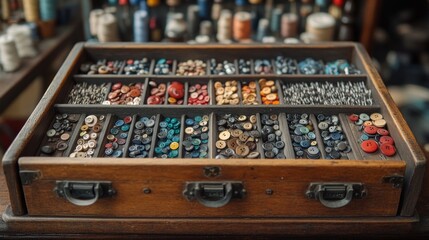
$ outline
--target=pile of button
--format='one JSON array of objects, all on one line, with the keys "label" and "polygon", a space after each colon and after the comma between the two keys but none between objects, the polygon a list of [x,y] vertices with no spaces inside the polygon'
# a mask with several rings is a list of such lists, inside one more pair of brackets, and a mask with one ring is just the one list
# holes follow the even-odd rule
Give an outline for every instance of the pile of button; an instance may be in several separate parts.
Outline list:
[{"label": "pile of button", "polygon": [[208,86],[207,84],[203,84],[195,83],[197,84],[190,85],[188,91],[189,95],[188,100],[188,105],[208,105],[210,101],[210,97],[208,91]]},{"label": "pile of button", "polygon": [[238,66],[239,74],[251,74],[251,61],[249,60],[240,59],[238,62]]},{"label": "pile of button", "polygon": [[81,64],[80,68],[80,72],[84,74],[92,75],[97,74],[118,74],[125,63],[124,61],[108,61],[105,59],[101,59],[103,60],[98,60],[96,64],[90,63],[85,63]]},{"label": "pile of button", "polygon": [[156,123],[156,116],[149,117],[151,118],[146,117],[142,117],[135,121],[133,132],[133,136],[130,145],[128,149],[128,156],[134,158],[144,158],[148,157],[151,149],[152,138],[154,131],[154,127]]},{"label": "pile of button", "polygon": [[70,92],[68,98],[68,104],[101,104],[104,100],[106,96],[109,91],[108,86],[105,82],[100,85],[93,84],[89,84],[85,82],[81,83],[77,83]]},{"label": "pile of button", "polygon": [[317,114],[318,127],[323,141],[327,159],[335,159],[348,158],[347,155],[352,150],[348,142],[345,134],[340,124],[339,117],[336,115],[331,115]]},{"label": "pile of button", "polygon": [[64,152],[68,147],[68,142],[70,138],[74,128],[80,117],[80,114],[56,114],[55,119],[50,129],[47,130],[46,134],[47,138],[47,142],[43,145],[42,145],[40,149],[41,155],[53,155],[58,152]]},{"label": "pile of button", "polygon": [[214,58],[210,59],[210,70],[212,75],[229,75],[236,74],[236,68],[234,62],[230,62],[226,60],[222,62],[217,62],[216,59],[212,59]]},{"label": "pile of button", "polygon": [[218,134],[216,143],[215,143],[217,151],[216,159],[235,158],[251,158],[249,159],[259,158],[260,154],[257,149],[257,145],[261,136],[260,132],[257,128],[257,119],[256,115],[246,116],[247,115],[242,115],[224,114],[226,115],[219,116],[217,122],[217,130]]},{"label": "pile of button", "polygon": [[149,81],[150,96],[148,96],[147,100],[147,104],[149,105],[153,105],[164,104],[165,100],[165,94],[167,89],[167,85],[164,83],[157,84],[155,81]]},{"label": "pile of button", "polygon": [[308,59],[305,59],[298,64],[299,70],[301,74],[309,75],[322,74],[324,73],[324,65],[322,61],[321,60],[317,61],[311,58],[306,58]]},{"label": "pile of button", "polygon": [[338,82],[313,82],[287,83],[282,85],[284,101],[284,104],[299,105],[354,105],[369,106],[373,104],[372,91],[368,89],[363,81],[361,82],[342,81]]},{"label": "pile of button", "polygon": [[173,118],[167,117],[159,123],[159,129],[157,135],[158,140],[155,149],[154,148],[155,153],[154,157],[161,158],[176,158],[179,156],[180,136],[180,128],[181,124],[180,119],[172,117]]},{"label": "pile of button", "polygon": [[157,75],[169,75],[172,73],[173,69],[173,62],[175,61],[171,60],[162,58],[157,61],[156,64],[154,68],[154,74]]},{"label": "pile of button", "polygon": [[264,153],[265,158],[272,159],[276,158],[279,159],[284,159],[285,157],[284,150],[285,144],[282,138],[282,131],[280,130],[280,126],[278,118],[278,115],[274,114],[269,115],[267,114],[261,114],[261,123],[262,127],[261,134],[263,143],[262,146]]},{"label": "pile of button", "polygon": [[250,83],[242,82],[241,90],[242,98],[242,104],[245,105],[255,105],[259,104],[258,101],[257,96],[256,83],[257,82],[253,81],[248,82]]},{"label": "pile of button", "polygon": [[70,157],[75,158],[89,158],[94,156],[97,145],[97,140],[102,129],[104,124],[105,116],[103,115],[97,116],[93,115],[86,116],[83,124],[80,128],[80,131],[78,137],[77,144],[74,150],[70,155]]},{"label": "pile of button", "polygon": [[360,145],[362,150],[367,153],[375,153],[379,148],[383,155],[390,157],[396,155],[396,150],[395,143],[389,132],[386,128],[386,120],[383,119],[383,115],[379,113],[374,113],[370,115],[364,113],[358,114],[360,115],[354,114],[349,115],[349,119],[356,125],[359,126],[359,131],[363,132],[360,138],[361,143]]},{"label": "pile of button", "polygon": [[127,60],[123,72],[126,75],[148,75],[150,72],[151,61],[147,58],[143,58],[140,60],[136,59],[136,60],[131,59]]},{"label": "pile of button", "polygon": [[126,85],[123,84],[119,82],[112,85],[111,91],[108,95],[107,100],[103,101],[104,106],[105,105],[139,105],[141,102],[141,94],[144,88],[144,84],[142,83],[133,83]]},{"label": "pile of button", "polygon": [[300,158],[319,159],[321,155],[316,138],[316,135],[314,131],[314,127],[312,122],[309,118],[309,114],[303,113],[305,114],[286,114],[286,118],[288,122],[290,135],[291,135],[292,143],[296,158]]},{"label": "pile of button", "polygon": [[104,153],[106,157],[116,157],[114,158],[122,157],[124,152],[124,146],[128,137],[129,132],[130,128],[130,123],[132,122],[132,118],[131,116],[127,116],[122,119],[118,119],[111,128],[108,132],[106,137],[107,141],[104,147],[105,147]]},{"label": "pile of button", "polygon": [[202,116],[196,116],[193,118],[187,117],[185,120],[185,134],[183,142],[184,154],[185,158],[208,158],[209,125],[209,115],[204,115]]},{"label": "pile of button", "polygon": [[272,74],[273,72],[273,68],[270,60],[266,59],[258,59],[254,61],[254,70],[255,74]]},{"label": "pile of button", "polygon": [[172,81],[168,86],[167,90],[168,94],[168,99],[167,97],[168,104],[172,104],[183,105],[184,101],[184,98],[185,88],[183,83],[176,81]]},{"label": "pile of button", "polygon": [[276,105],[280,104],[278,93],[278,90],[275,84],[275,81],[273,80],[260,79],[258,82],[260,87],[260,93],[262,101],[263,104],[268,105]]},{"label": "pile of button", "polygon": [[298,69],[296,60],[282,56],[277,56],[275,60],[276,72],[276,74],[280,75],[283,74],[296,74],[298,73]]},{"label": "pile of button", "polygon": [[231,81],[227,81],[223,84],[219,81],[215,82],[214,85],[215,92],[216,98],[216,104],[219,105],[236,105],[240,103],[238,92],[238,83],[235,79]]},{"label": "pile of button", "polygon": [[325,74],[336,75],[344,74],[346,75],[361,74],[361,71],[356,68],[353,64],[349,64],[347,60],[341,59],[331,62],[328,62],[325,66]]},{"label": "pile of button", "polygon": [[181,76],[201,76],[206,74],[206,69],[207,65],[204,61],[200,60],[186,60],[188,61],[180,62],[177,67],[176,74],[176,75]]}]

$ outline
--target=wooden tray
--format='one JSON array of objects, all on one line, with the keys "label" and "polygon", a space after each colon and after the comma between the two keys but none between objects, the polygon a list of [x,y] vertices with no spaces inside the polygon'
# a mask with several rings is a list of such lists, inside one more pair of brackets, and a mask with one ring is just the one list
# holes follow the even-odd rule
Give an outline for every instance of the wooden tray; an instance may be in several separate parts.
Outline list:
[{"label": "wooden tray", "polygon": [[[200,218],[199,223],[204,224],[205,218],[222,219],[227,218],[260,219],[273,216],[283,220],[298,218],[312,222],[315,218],[368,217],[387,217],[392,219],[413,216],[422,181],[426,160],[408,127],[387,91],[380,77],[370,62],[370,58],[359,44],[351,43],[296,45],[183,45],[100,44],[80,43],[75,46],[37,107],[3,159],[3,165],[10,193],[13,217],[5,214],[5,220],[14,223],[27,219],[50,222],[53,216],[66,219],[85,217],[95,217],[95,223],[107,219],[118,219],[152,218],[168,220],[174,218]],[[281,116],[287,113],[309,113],[314,120],[314,113],[338,114],[343,128],[353,150],[348,159],[333,160],[325,159],[317,160],[295,159],[286,126],[284,134],[286,144],[285,153],[286,159],[215,159],[215,151],[210,149],[209,159],[183,159],[181,153],[177,159],[136,159],[123,157],[117,159],[100,157],[85,159],[75,159],[62,156],[50,157],[38,157],[39,146],[56,113],[81,114],[102,114],[107,116],[105,126],[113,123],[109,120],[126,115],[134,116],[171,115],[181,118],[187,114],[209,114],[213,123],[219,113],[247,114],[277,113]],[[167,83],[173,80],[189,83],[208,83],[212,104],[214,97],[213,82],[229,80],[246,81],[263,78],[275,80],[277,85],[290,82],[316,82],[363,81],[372,92],[374,104],[369,106],[287,105],[283,103],[282,92],[279,88],[280,105],[194,106],[185,105],[145,105],[146,92],[142,94],[142,104],[136,106],[78,105],[66,104],[68,94],[76,82],[101,83],[130,83],[143,82],[146,90],[150,80]],[[173,73],[179,60],[200,59],[207,61],[211,58],[232,60],[261,58],[272,59],[281,54],[299,60],[309,57],[326,61],[346,59],[363,72],[358,75],[261,75],[257,74],[224,76],[208,75],[199,77],[191,76],[153,75],[155,60],[162,58],[175,59]],[[390,134],[396,141],[397,154],[390,158],[382,158],[377,154],[366,154],[354,143],[357,137],[356,127],[348,122],[347,114],[363,112],[368,113],[380,112],[385,118]],[[191,182],[210,183],[240,182],[245,190],[245,194],[221,207],[208,207],[195,200],[189,200],[183,194],[186,184]],[[74,205],[54,192],[58,181],[80,181],[99,182],[110,181],[116,192],[112,197],[101,198],[92,205],[84,207]],[[309,199],[306,193],[311,183],[362,183],[366,190],[366,195],[340,208],[328,208],[315,199]],[[152,59],[150,74],[145,76],[113,75],[83,75],[78,73],[79,65],[85,61],[105,58],[114,60],[137,59],[143,57]],[[211,127],[209,145],[213,149],[217,130]],[[99,157],[104,149],[96,149]],[[76,127],[72,136],[79,134]],[[283,127],[288,124],[283,117]],[[105,138],[102,131],[100,138]],[[164,229],[160,224],[157,229]]]}]

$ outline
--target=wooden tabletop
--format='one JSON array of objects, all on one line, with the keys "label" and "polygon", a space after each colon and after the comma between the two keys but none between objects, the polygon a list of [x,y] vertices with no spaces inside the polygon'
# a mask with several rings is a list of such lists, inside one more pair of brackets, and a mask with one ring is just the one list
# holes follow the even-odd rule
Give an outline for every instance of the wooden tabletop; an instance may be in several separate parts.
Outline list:
[{"label": "wooden tabletop", "polygon": [[56,37],[41,41],[38,45],[39,54],[33,58],[27,58],[23,60],[22,64],[18,70],[14,72],[8,73],[0,71],[0,114],[4,111],[17,96],[38,76],[43,74],[50,62],[54,59],[58,52],[62,51],[66,42],[74,43],[80,39],[78,39],[81,35],[81,21],[76,21],[68,25],[58,28]]}]

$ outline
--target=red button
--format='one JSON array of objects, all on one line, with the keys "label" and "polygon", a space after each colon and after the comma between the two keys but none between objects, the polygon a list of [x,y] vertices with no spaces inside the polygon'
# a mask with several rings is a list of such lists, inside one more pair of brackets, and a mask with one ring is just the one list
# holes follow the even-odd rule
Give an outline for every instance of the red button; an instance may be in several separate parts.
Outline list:
[{"label": "red button", "polygon": [[152,105],[160,104],[160,100],[161,101],[159,97],[157,96],[149,96],[147,100],[147,104]]},{"label": "red button", "polygon": [[388,136],[382,136],[380,139],[380,144],[386,144],[384,143],[391,144],[393,145],[394,143],[394,141],[392,137]]},{"label": "red button", "polygon": [[394,145],[387,143],[383,143],[385,144],[381,144],[380,149],[383,155],[384,154],[386,156],[390,156],[388,157],[395,155],[396,151],[396,149]]},{"label": "red button", "polygon": [[354,122],[356,122],[359,118],[360,117],[356,114],[351,114],[350,116],[349,114],[349,119]]},{"label": "red button", "polygon": [[378,147],[377,142],[373,140],[366,140],[361,143],[361,147],[363,151],[368,153],[372,153],[376,151],[377,151]]},{"label": "red button", "polygon": [[122,83],[115,83],[112,87],[113,92],[115,90],[121,89],[122,85]]},{"label": "red button", "polygon": [[124,123],[128,124],[131,123],[132,119],[132,117],[130,116],[126,116],[124,119]]},{"label": "red button", "polygon": [[373,135],[377,133],[377,130],[378,128],[374,126],[367,126],[364,128],[364,132],[370,135]]},{"label": "red button", "polygon": [[175,81],[169,85],[167,92],[168,91],[169,96],[174,98],[178,100],[178,99],[182,99],[184,95],[184,85],[182,83]]},{"label": "red button", "polygon": [[378,134],[382,136],[388,136],[389,135],[389,131],[385,129],[381,128],[380,127],[377,131]]}]

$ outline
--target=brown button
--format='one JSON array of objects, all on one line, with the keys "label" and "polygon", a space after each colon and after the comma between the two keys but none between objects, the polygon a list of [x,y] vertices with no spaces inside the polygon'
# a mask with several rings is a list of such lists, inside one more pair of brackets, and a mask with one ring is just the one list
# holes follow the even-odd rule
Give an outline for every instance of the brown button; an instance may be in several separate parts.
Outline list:
[{"label": "brown button", "polygon": [[61,140],[66,141],[70,138],[70,134],[69,133],[65,133],[61,135],[60,138]]},{"label": "brown button", "polygon": [[87,131],[89,127],[86,125],[82,125],[80,129],[82,131]]},{"label": "brown button", "polygon": [[234,137],[239,137],[243,132],[243,131],[239,129],[234,129],[236,130],[233,130],[231,135]]},{"label": "brown button", "polygon": [[229,140],[228,139],[227,144],[228,148],[235,149],[239,144],[237,143],[237,139],[235,138],[233,138]]},{"label": "brown button", "polygon": [[251,115],[249,119],[251,123],[255,124],[257,121],[256,115],[252,115],[252,117]]},{"label": "brown button", "polygon": [[235,150],[236,154],[238,154],[240,156],[244,157],[248,155],[250,151],[248,146],[244,145],[240,145],[236,147]]},{"label": "brown button", "polygon": [[239,140],[242,142],[246,142],[249,138],[250,136],[247,134],[243,134],[245,133],[241,134],[239,137]]},{"label": "brown button", "polygon": [[254,127],[253,126],[251,123],[247,122],[248,123],[243,124],[243,128],[246,130],[250,130]]},{"label": "brown button", "polygon": [[100,124],[96,124],[95,126],[94,124],[93,130],[95,133],[99,133],[101,131],[102,127]]}]

